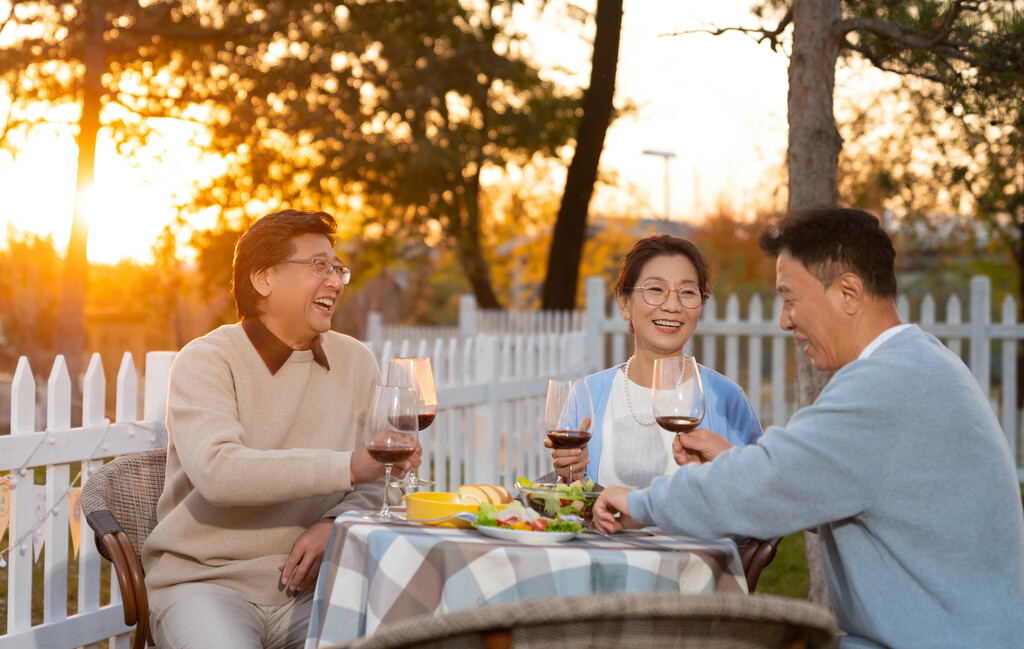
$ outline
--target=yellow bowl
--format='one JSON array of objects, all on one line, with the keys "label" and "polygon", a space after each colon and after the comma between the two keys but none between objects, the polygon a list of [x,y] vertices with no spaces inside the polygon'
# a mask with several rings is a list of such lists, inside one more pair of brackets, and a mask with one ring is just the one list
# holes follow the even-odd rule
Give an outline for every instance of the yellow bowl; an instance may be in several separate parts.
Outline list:
[{"label": "yellow bowl", "polygon": [[[460,494],[448,492],[416,492],[403,496],[407,509],[406,513],[408,521],[435,519],[463,512],[475,513],[478,509],[477,503],[462,504]],[[472,527],[471,523],[457,518],[453,518],[443,521],[424,523],[438,526],[467,528]]]}]

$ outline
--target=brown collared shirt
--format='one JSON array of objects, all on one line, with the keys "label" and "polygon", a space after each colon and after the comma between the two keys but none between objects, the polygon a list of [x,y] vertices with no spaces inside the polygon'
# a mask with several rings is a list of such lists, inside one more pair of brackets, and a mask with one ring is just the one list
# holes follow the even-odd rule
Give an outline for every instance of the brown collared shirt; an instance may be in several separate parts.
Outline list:
[{"label": "brown collared shirt", "polygon": [[[257,318],[245,317],[242,321],[242,328],[273,376],[280,369],[289,358],[294,350],[275,335]],[[314,360],[326,370],[331,370],[321,342],[319,334],[307,348],[312,352]]]}]

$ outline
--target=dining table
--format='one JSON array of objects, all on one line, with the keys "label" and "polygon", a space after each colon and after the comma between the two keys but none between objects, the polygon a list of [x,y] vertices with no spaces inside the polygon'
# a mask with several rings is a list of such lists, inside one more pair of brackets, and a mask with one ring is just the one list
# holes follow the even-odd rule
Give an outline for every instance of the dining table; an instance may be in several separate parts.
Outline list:
[{"label": "dining table", "polygon": [[666,592],[691,594],[748,592],[737,545],[731,539],[705,540],[667,534],[654,528],[610,535],[584,531],[569,541],[535,544],[491,538],[472,528],[465,529],[399,521],[391,523],[372,522],[351,511],[336,518],[317,581],[305,647],[309,649],[351,641],[374,632],[381,627],[417,616],[441,614],[486,605],[531,599],[577,596],[600,593]]}]

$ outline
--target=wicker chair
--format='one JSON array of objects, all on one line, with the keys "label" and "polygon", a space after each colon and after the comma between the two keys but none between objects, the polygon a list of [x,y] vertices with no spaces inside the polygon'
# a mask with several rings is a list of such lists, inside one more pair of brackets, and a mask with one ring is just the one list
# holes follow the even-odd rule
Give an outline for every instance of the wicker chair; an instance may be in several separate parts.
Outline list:
[{"label": "wicker chair", "polygon": [[687,649],[780,649],[819,648],[829,646],[836,634],[834,620],[827,610],[804,601],[776,596],[720,595],[670,595],[659,593],[607,594],[567,598],[527,600],[510,604],[492,605],[435,616],[420,616],[382,627],[374,634],[334,648],[359,649],[609,649],[628,647]]},{"label": "wicker chair", "polygon": [[132,644],[132,649],[141,649],[154,644],[149,626],[149,606],[141,560],[142,546],[155,525],[157,501],[163,489],[166,459],[166,448],[159,448],[125,455],[106,464],[88,478],[82,490],[82,510],[88,523],[95,533],[97,547],[103,556],[112,562],[117,577],[124,609],[125,625],[136,627]]}]

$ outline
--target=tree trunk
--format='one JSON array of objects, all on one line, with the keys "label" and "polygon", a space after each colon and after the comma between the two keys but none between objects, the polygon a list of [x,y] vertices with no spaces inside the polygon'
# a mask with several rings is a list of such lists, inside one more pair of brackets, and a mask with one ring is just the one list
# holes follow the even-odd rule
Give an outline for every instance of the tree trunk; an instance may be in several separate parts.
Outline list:
[{"label": "tree trunk", "polygon": [[82,91],[83,95],[78,138],[78,162],[73,219],[63,271],[60,306],[55,345],[58,352],[64,355],[72,382],[73,403],[79,401],[80,393],[79,380],[82,367],[85,343],[84,339],[85,303],[88,269],[87,249],[88,235],[88,197],[93,184],[97,136],[100,125],[102,86],[102,75],[105,61],[103,39],[103,26],[104,16],[101,10],[84,6],[86,13],[84,30]]},{"label": "tree trunk", "polygon": [[622,0],[598,0],[596,14],[596,27],[589,88],[584,92],[582,107],[583,112],[579,125],[574,156],[568,169],[566,183],[550,246],[548,262],[542,294],[542,308],[565,310],[574,308],[579,276],[579,267],[585,238],[589,205],[595,185],[601,153],[612,114],[622,17]]},{"label": "tree trunk", "polygon": [[[833,104],[835,73],[841,42],[833,33],[833,28],[841,18],[841,0],[793,0],[793,41],[789,75],[788,114],[788,207],[791,212],[822,205],[834,205],[838,202],[837,170],[842,141],[835,123]],[[797,409],[811,404],[828,381],[830,374],[814,370],[806,356],[797,352]],[[830,606],[816,534],[805,533],[805,544],[807,548],[811,602]]]},{"label": "tree trunk", "polygon": [[479,166],[477,171],[465,185],[466,193],[464,199],[456,202],[457,216],[456,240],[458,251],[457,258],[473,292],[478,307],[496,309],[501,306],[492,285],[489,265],[484,255],[481,240],[479,201]]}]

